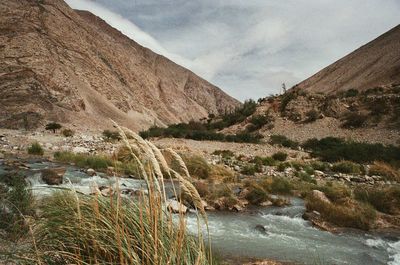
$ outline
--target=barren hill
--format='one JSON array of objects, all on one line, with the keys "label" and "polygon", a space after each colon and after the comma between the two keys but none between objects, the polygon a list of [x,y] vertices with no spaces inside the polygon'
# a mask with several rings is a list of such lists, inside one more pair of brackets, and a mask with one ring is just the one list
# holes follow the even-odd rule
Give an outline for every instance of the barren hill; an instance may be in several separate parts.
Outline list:
[{"label": "barren hill", "polygon": [[384,34],[322,70],[316,74],[297,85],[297,89],[304,89],[310,92],[315,92],[332,93],[349,89],[366,90],[375,87],[400,83],[400,25]]},{"label": "barren hill", "polygon": [[34,128],[48,121],[56,121],[80,128],[100,129],[109,126],[109,118],[136,130],[148,127],[154,124],[161,125],[206,117],[210,113],[216,114],[241,104],[219,89],[188,70],[138,44],[107,24],[99,18],[87,12],[73,10],[61,0],[1,0],[0,5],[0,127],[9,127],[13,128],[24,127]]}]

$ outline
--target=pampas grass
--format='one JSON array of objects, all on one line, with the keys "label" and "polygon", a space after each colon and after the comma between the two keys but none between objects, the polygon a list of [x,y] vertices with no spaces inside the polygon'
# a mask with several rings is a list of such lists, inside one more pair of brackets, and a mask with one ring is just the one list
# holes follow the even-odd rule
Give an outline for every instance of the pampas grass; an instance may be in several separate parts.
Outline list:
[{"label": "pampas grass", "polygon": [[[180,156],[172,150],[167,150],[179,164],[184,176],[173,170],[167,162],[162,153],[153,143],[143,140],[140,136],[126,128],[122,128],[115,124],[121,136],[122,141],[129,154],[125,156],[126,162],[133,162],[138,165],[138,173],[146,182],[148,193],[141,193],[134,199],[121,197],[117,189],[114,194],[107,197],[102,196],[98,193],[92,196],[80,194],[72,190],[56,193],[42,200],[40,210],[41,216],[32,230],[32,237],[35,248],[20,257],[23,261],[39,264],[157,264],[194,264],[205,265],[212,264],[211,249],[206,251],[200,227],[200,215],[205,222],[208,230],[206,214],[200,197],[196,189],[190,181],[191,177]],[[164,174],[170,178],[176,178],[183,193],[193,200],[194,205],[198,211],[198,232],[197,236],[188,235],[186,229],[186,220],[183,214],[179,214],[178,219],[174,218],[165,205],[166,199],[164,183]]]}]

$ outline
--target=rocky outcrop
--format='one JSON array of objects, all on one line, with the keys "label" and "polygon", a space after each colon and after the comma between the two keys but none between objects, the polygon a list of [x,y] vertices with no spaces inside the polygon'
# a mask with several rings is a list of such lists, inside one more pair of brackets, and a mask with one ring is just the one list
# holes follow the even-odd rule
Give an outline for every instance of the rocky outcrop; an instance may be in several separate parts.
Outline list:
[{"label": "rocky outcrop", "polygon": [[200,119],[211,113],[217,114],[241,104],[216,87],[184,68],[138,44],[107,24],[102,20],[88,12],[74,11],[61,0],[28,1],[5,0],[0,2],[0,25],[1,29],[0,48],[0,117],[0,127],[32,129],[49,120],[59,122],[80,128],[101,129],[111,126],[110,118],[134,130],[140,130],[155,124],[160,125]]}]

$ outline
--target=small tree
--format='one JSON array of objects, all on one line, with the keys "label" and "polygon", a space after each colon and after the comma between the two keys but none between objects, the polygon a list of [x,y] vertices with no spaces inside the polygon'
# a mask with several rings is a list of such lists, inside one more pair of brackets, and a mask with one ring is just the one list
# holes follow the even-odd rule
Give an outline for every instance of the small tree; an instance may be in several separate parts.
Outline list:
[{"label": "small tree", "polygon": [[62,125],[58,123],[54,122],[49,123],[47,124],[45,129],[48,130],[54,131],[52,132],[55,133],[57,132],[55,131],[62,128]]},{"label": "small tree", "polygon": [[118,140],[118,142],[121,138],[119,132],[115,131],[108,130],[104,130],[102,134],[104,138],[106,138],[108,140]]}]

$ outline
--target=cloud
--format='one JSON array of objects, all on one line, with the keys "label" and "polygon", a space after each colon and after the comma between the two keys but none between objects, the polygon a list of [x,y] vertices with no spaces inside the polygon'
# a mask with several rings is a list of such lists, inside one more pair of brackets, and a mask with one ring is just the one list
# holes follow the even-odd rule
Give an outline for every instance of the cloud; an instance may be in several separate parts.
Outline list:
[{"label": "cloud", "polygon": [[136,41],[186,67],[220,87],[230,94],[240,99],[261,97],[280,91],[283,81],[289,87],[295,84],[393,27],[399,23],[398,14],[400,10],[400,2],[396,0],[302,0],[253,0],[249,1],[239,0],[106,0],[66,0],[73,8],[86,9],[98,15]]}]

